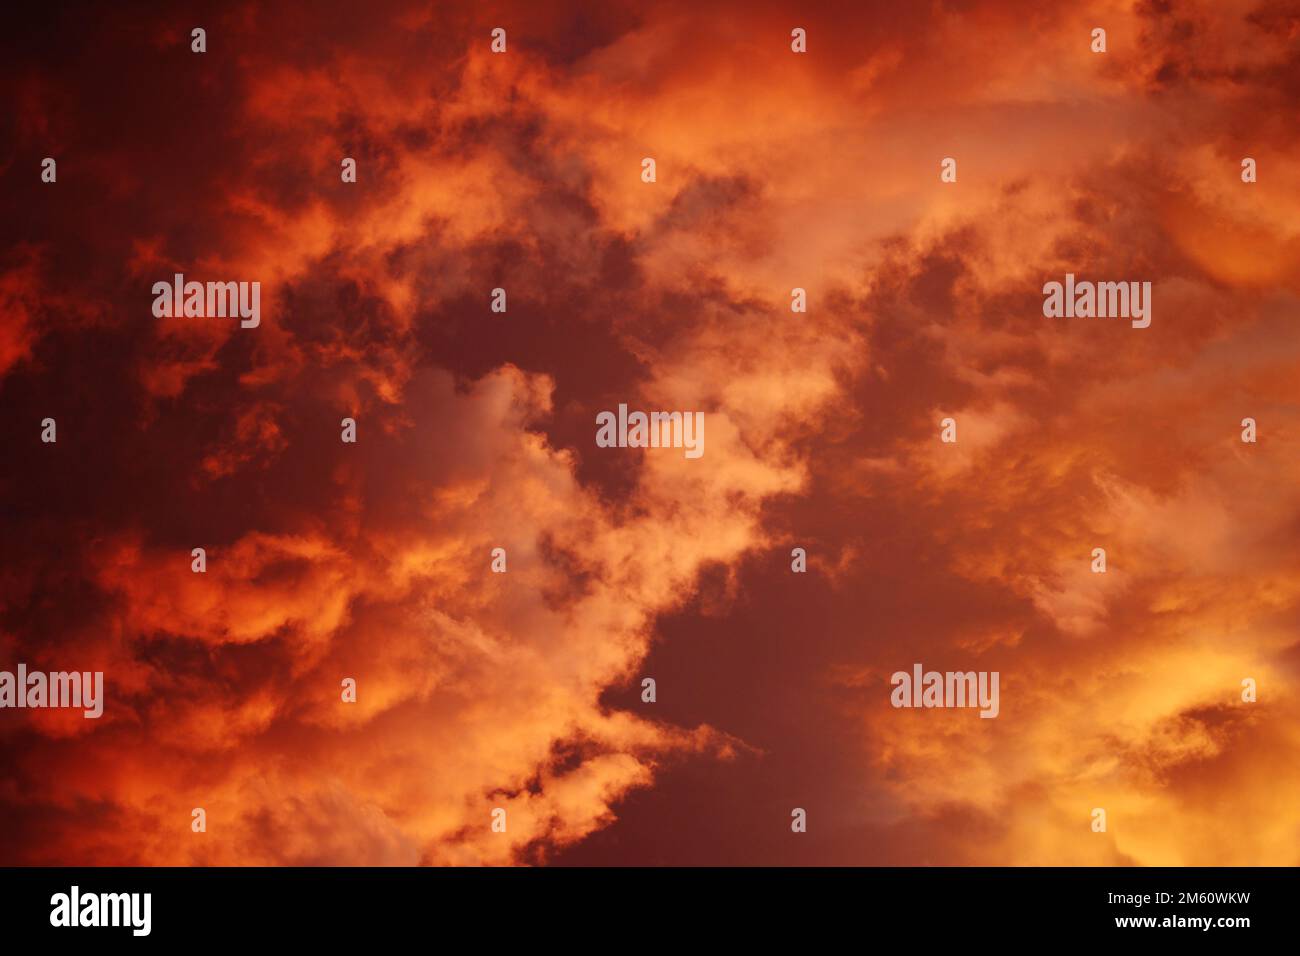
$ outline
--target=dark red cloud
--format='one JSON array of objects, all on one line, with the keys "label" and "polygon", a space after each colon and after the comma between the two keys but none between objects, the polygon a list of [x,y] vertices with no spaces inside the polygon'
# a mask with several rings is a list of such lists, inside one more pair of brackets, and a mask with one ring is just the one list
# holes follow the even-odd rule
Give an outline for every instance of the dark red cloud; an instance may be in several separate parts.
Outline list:
[{"label": "dark red cloud", "polygon": [[[29,15],[10,30],[0,226],[0,501],[0,665],[104,670],[111,698],[100,722],[55,711],[2,712],[4,860],[15,863],[1294,863],[1296,603],[1297,211],[1295,9],[1275,2],[1049,9],[1026,3],[800,9],[783,5],[204,5],[161,12],[76,6]],[[1153,325],[1043,318],[1041,285],[1066,273],[1153,282]],[[889,707],[889,675],[913,664],[1003,674],[1000,717]],[[619,404],[706,412],[705,457],[595,447],[594,416]],[[262,282],[262,323],[153,317],[151,285],[174,275]],[[508,54],[488,52],[495,26],[508,29]],[[790,573],[791,548],[808,550],[808,574]],[[808,30],[808,54],[789,52],[793,27]],[[952,416],[960,441],[939,443],[939,420]],[[208,53],[189,52],[192,27],[207,29]],[[1259,421],[1258,444],[1238,440],[1245,416]],[[958,182],[939,183],[944,156],[958,159]],[[1088,570],[1096,546],[1111,557],[1105,577]],[[1090,832],[1092,808],[1108,809],[1108,833]],[[792,808],[808,810],[808,833],[790,832]],[[357,183],[340,182],[341,158],[357,159]],[[1107,28],[1108,53],[1088,49],[1095,26]],[[792,288],[808,291],[808,313],[790,312]],[[339,441],[342,418],[357,420],[358,443]],[[58,159],[57,184],[38,177],[45,156]],[[57,419],[58,443],[39,441],[44,417]],[[208,833],[191,832],[192,808],[207,809]],[[1258,160],[1259,182],[1240,181],[1245,156]],[[507,549],[509,572],[491,573],[494,547]],[[357,703],[340,701],[342,678],[357,679]],[[1258,681],[1258,702],[1240,700],[1242,678]],[[657,183],[640,182],[645,156],[657,159]],[[208,572],[191,572],[193,547],[206,548]]]}]

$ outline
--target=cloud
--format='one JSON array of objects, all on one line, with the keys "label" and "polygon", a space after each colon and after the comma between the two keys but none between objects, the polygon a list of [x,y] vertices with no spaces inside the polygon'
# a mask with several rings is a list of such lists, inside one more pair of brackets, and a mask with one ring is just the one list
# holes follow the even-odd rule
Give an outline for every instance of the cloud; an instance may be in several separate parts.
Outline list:
[{"label": "cloud", "polygon": [[[1295,88],[1290,14],[1279,4],[1090,5],[1062,16],[1025,3],[790,13],[776,5],[453,8],[384,3],[214,11],[202,58],[177,25],[114,10],[45,59],[32,52],[3,67],[19,91],[11,176],[58,152],[59,183],[30,182],[5,220],[0,354],[7,527],[0,551],[0,641],[4,661],[105,670],[110,703],[94,727],[53,711],[4,716],[0,813],[16,823],[4,859],[17,863],[443,864],[605,862],[1294,863],[1294,687],[1295,357],[1285,344],[1296,301],[1294,128],[1277,119]],[[1002,715],[890,709],[887,674],[920,659],[927,667],[1000,670]],[[1042,318],[1041,284],[1066,273],[1154,283],[1153,326]],[[705,457],[595,447],[595,414],[620,404],[706,413]],[[172,276],[262,282],[263,324],[150,316],[151,282]],[[791,807],[810,809],[808,840],[790,840]],[[496,17],[510,29],[508,55],[487,50]],[[809,55],[788,52],[792,26],[808,29]],[[40,444],[36,422],[58,419],[58,444]],[[1110,53],[1088,51],[1095,24],[1107,25]],[[793,546],[808,548],[809,574],[789,573]],[[1244,155],[1260,159],[1260,182],[1239,181]],[[942,157],[958,158],[958,183],[938,182]],[[957,445],[937,441],[944,416],[958,420]],[[1246,415],[1259,419],[1259,443],[1238,440]],[[1259,702],[1240,701],[1241,678],[1259,681]],[[1108,808],[1108,833],[1088,829],[1095,806]],[[358,160],[357,183],[339,180],[342,157]],[[642,157],[657,159],[658,182],[640,182]],[[659,681],[655,705],[640,701],[643,676]],[[357,444],[339,441],[342,418],[357,420]],[[190,831],[192,808],[207,809],[208,833]],[[1089,570],[1097,546],[1108,549],[1107,575]],[[794,287],[808,291],[808,313],[789,310]],[[207,572],[190,571],[193,547],[207,549]],[[492,289],[507,290],[507,312],[489,310]]]}]

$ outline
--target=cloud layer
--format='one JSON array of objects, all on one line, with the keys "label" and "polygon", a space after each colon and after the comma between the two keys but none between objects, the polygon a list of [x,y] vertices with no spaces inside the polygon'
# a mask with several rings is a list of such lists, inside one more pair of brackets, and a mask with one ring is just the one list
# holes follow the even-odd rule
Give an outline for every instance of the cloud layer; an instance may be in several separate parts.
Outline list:
[{"label": "cloud layer", "polygon": [[[99,722],[58,711],[0,711],[2,863],[87,864],[819,863],[824,864],[1296,864],[1300,789],[1298,521],[1300,165],[1286,107],[1300,94],[1299,13],[1283,3],[1090,4],[1060,12],[1022,3],[790,12],[784,5],[334,5],[220,6],[164,15],[122,10],[48,14],[15,31],[0,270],[4,535],[0,537],[0,667],[104,670],[109,698]],[[1002,673],[1002,714],[890,708],[888,675],[913,664]],[[1043,318],[1041,286],[1066,274],[1154,283],[1153,324]],[[618,406],[705,411],[706,455],[595,447],[595,414]],[[262,282],[263,323],[152,317],[150,286],[174,275]],[[791,808],[808,809],[809,833],[790,833]],[[957,158],[958,182],[940,183],[939,159]],[[208,53],[189,52],[191,27],[207,29]],[[943,417],[958,421],[957,445],[938,441]],[[808,550],[808,574],[789,572],[794,546]],[[508,29],[508,53],[489,52],[494,26]],[[808,54],[789,51],[794,26],[808,30]],[[43,157],[58,159],[58,183],[39,181]],[[1093,27],[1107,28],[1108,53],[1089,51]],[[357,420],[357,444],[339,441],[341,418]],[[1246,416],[1259,421],[1258,444],[1239,441]],[[339,181],[342,157],[357,159],[357,183]],[[44,417],[58,421],[58,444],[39,441]],[[1092,808],[1107,808],[1108,832],[1090,832]],[[790,312],[792,288],[807,290],[808,313]],[[1108,573],[1089,571],[1094,547],[1107,549]],[[1258,161],[1259,182],[1241,183],[1244,156]],[[207,573],[190,572],[193,547],[207,549]],[[507,290],[507,313],[488,309],[493,288]],[[340,701],[342,678],[357,680],[356,704]],[[191,832],[193,807],[206,808],[208,832]]]}]

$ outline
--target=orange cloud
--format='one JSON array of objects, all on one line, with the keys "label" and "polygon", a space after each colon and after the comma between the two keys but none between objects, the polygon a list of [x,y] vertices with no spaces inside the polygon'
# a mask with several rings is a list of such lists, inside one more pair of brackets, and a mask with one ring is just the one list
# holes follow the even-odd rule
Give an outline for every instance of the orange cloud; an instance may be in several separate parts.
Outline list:
[{"label": "orange cloud", "polygon": [[[453,865],[570,862],[613,851],[621,861],[1156,864],[1295,863],[1296,727],[1296,357],[1289,332],[1297,298],[1295,129],[1278,119],[1294,96],[1293,15],[1273,3],[1089,4],[1066,13],[1011,1],[953,8],[788,11],[774,4],[502,8],[245,4],[213,19],[211,52],[191,57],[176,28],[105,13],[101,25],[122,47],[80,50],[75,69],[21,57],[16,173],[57,147],[59,184],[28,181],[0,277],[0,369],[11,470],[0,576],[0,659],[106,671],[110,707],[94,726],[49,711],[2,716],[0,814],[18,822],[5,859],[22,863]],[[1003,674],[1000,717],[889,707],[887,676],[914,663]],[[1043,318],[1041,287],[1066,273],[1153,283],[1153,324]],[[173,275],[262,282],[262,325],[149,315],[150,283]],[[595,415],[618,406],[704,411],[705,456],[595,446]],[[788,812],[811,806],[809,840],[790,846]],[[488,51],[496,16],[510,28],[509,54]],[[57,417],[59,442],[39,443],[36,422]],[[808,29],[809,54],[790,53],[791,27]],[[790,573],[792,547],[809,550],[809,574]],[[1240,181],[1241,157],[1259,159],[1259,182]],[[1109,30],[1105,56],[1088,49],[1096,24]],[[1245,416],[1259,421],[1259,442],[1239,440]],[[959,442],[939,442],[939,420],[951,416]],[[1107,548],[1107,574],[1090,570],[1092,548]],[[342,418],[357,420],[357,443],[339,441]],[[957,158],[957,183],[938,180],[946,156]],[[1108,810],[1107,833],[1089,830],[1094,807]],[[659,681],[654,705],[639,698],[643,677]],[[357,159],[357,182],[340,180],[342,158]]]}]

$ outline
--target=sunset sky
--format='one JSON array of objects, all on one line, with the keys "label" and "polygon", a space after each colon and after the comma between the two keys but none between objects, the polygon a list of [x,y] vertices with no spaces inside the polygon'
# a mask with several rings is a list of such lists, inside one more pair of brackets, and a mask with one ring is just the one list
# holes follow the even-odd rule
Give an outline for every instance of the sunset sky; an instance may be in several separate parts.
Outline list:
[{"label": "sunset sky", "polygon": [[[0,864],[1300,865],[1300,5],[1290,0],[1103,2],[301,2],[67,6],[27,14],[4,31],[0,194],[0,669],[104,671],[104,717],[66,710],[0,710]],[[1001,713],[891,707],[891,673],[924,667],[1001,673]],[[596,447],[596,415],[618,407],[705,412],[706,451]],[[1043,317],[1043,285],[1065,277],[1152,282],[1152,320]],[[261,321],[153,316],[151,286],[173,277],[261,283]],[[356,419],[357,443],[340,442],[341,418]],[[791,809],[807,810],[807,833],[791,832]]]}]

